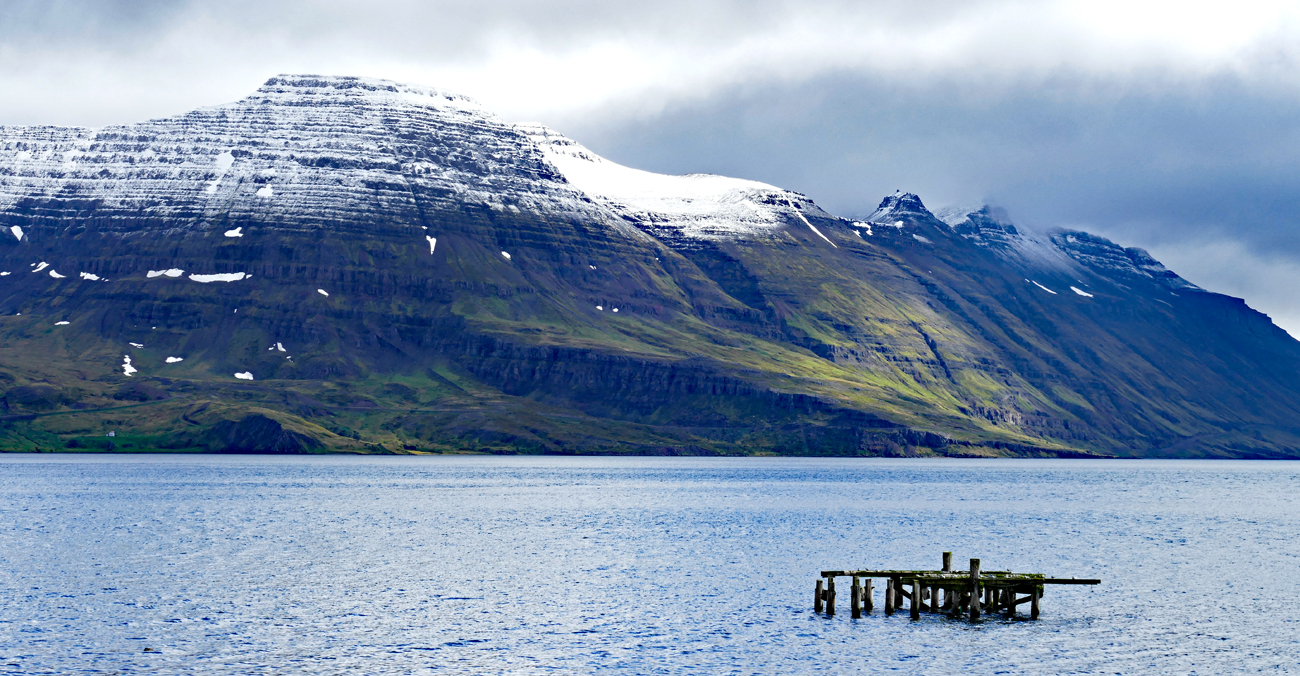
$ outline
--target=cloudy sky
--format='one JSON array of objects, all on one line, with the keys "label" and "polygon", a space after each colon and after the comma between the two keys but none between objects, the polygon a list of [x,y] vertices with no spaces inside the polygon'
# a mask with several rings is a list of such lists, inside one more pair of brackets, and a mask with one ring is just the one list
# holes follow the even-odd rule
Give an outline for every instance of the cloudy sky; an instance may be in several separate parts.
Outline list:
[{"label": "cloudy sky", "polygon": [[1149,251],[1185,277],[1209,289],[1242,297],[1300,336],[1300,40],[1300,6],[1296,2],[1165,0],[766,1],[660,0],[653,3],[521,0],[344,2],[84,0],[5,0],[0,25],[0,124],[102,125],[158,117],[243,97],[273,73],[294,72],[365,75],[438,86],[475,97],[509,120],[545,122],[615,161],[664,173],[712,172],[757,179],[806,193],[835,214],[870,212],[883,195],[899,188],[918,193],[931,207],[991,200],[1027,227],[1079,227]]}]

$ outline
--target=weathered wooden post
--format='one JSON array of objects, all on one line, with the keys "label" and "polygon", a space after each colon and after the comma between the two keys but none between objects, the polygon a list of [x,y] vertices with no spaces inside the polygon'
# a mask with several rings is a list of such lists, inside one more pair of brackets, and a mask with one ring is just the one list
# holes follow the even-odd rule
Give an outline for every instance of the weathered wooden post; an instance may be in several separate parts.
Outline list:
[{"label": "weathered wooden post", "polygon": [[835,581],[834,577],[829,577],[827,585],[826,614],[832,617],[835,613],[835,598],[836,594],[835,589]]},{"label": "weathered wooden post", "polygon": [[873,595],[873,582],[872,578],[866,578],[864,592],[865,600],[865,604],[864,602],[866,612],[870,613],[874,610]]},{"label": "weathered wooden post", "polygon": [[1009,617],[1014,617],[1016,610],[1015,600],[1016,596],[1016,592],[1014,588],[1010,587],[1004,592],[1005,614]]},{"label": "weathered wooden post", "polygon": [[981,593],[979,576],[980,574],[980,559],[976,558],[970,559],[970,582],[971,588],[970,592],[971,596],[970,605],[970,620],[978,620],[980,617],[980,593]]},{"label": "weathered wooden post", "polygon": [[1031,620],[1037,620],[1039,616],[1039,606],[1041,594],[1041,588],[1039,585],[1035,585],[1031,593]]},{"label": "weathered wooden post", "polygon": [[860,619],[862,615],[861,610],[861,594],[862,590],[859,579],[856,575],[852,578],[851,595],[851,617],[854,619]]},{"label": "weathered wooden post", "polygon": [[922,586],[918,579],[913,579],[911,588],[910,611],[910,618],[914,620],[919,620],[920,616],[922,600]]},{"label": "weathered wooden post", "polygon": [[887,584],[885,594],[885,612],[887,616],[892,615],[895,609],[895,585],[894,578],[887,578]]},{"label": "weathered wooden post", "polygon": [[[948,551],[942,553],[942,572],[947,573],[952,573],[952,552]],[[940,607],[944,609],[949,608],[953,603],[953,592],[945,588],[942,592],[944,599]]]},{"label": "weathered wooden post", "polygon": [[814,609],[815,612],[820,613],[823,611],[823,600],[824,596],[823,587],[823,580],[819,578],[816,582],[815,588]]}]

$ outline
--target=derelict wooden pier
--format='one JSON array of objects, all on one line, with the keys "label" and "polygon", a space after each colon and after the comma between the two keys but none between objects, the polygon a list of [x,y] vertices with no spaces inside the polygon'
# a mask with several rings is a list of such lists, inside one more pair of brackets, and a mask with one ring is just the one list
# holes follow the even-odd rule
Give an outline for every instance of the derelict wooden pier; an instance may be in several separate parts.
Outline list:
[{"label": "derelict wooden pier", "polygon": [[936,570],[874,570],[822,571],[815,585],[814,611],[834,615],[836,611],[836,577],[851,577],[850,610],[854,619],[874,610],[874,580],[885,579],[884,612],[889,616],[906,606],[912,619],[920,619],[921,613],[942,613],[955,617],[967,617],[975,621],[985,614],[1002,613],[1009,617],[1014,616],[1019,606],[1028,602],[1030,619],[1038,619],[1044,588],[1049,585],[1100,585],[1100,579],[1066,578],[1049,578],[1041,574],[980,570],[980,559],[971,559],[968,571],[953,571],[951,552],[944,552],[942,569]]}]

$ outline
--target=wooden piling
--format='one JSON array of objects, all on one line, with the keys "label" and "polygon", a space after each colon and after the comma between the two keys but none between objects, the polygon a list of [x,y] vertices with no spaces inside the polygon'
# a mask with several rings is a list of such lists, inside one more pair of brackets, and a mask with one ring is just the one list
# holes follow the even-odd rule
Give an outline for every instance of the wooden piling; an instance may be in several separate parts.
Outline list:
[{"label": "wooden piling", "polygon": [[943,552],[942,557],[942,572],[947,573],[952,571],[952,552]]},{"label": "wooden piling", "polygon": [[1016,606],[1015,601],[1016,591],[1012,588],[1007,588],[1004,593],[1005,613],[1008,617],[1013,617],[1015,614],[1015,610]]},{"label": "wooden piling", "polygon": [[970,592],[971,596],[970,605],[970,620],[978,620],[980,617],[980,595],[981,591],[980,586],[980,559],[973,557],[970,561],[970,583],[971,587]]},{"label": "wooden piling", "polygon": [[917,580],[913,579],[911,588],[910,611],[910,617],[914,620],[919,620],[921,611],[922,599],[922,586]]},{"label": "wooden piling", "polygon": [[1031,620],[1037,620],[1039,616],[1039,609],[1041,593],[1041,587],[1035,586],[1031,593]]},{"label": "wooden piling", "polygon": [[887,616],[893,614],[895,609],[895,597],[894,593],[895,582],[893,577],[887,579],[887,583],[885,595],[885,612]]},{"label": "wooden piling", "polygon": [[814,611],[820,614],[823,610],[823,602],[824,596],[823,583],[823,579],[817,579],[815,586]]},{"label": "wooden piling", "polygon": [[835,613],[835,581],[833,577],[828,579],[826,599],[826,614],[832,617]]},{"label": "wooden piling", "polygon": [[852,577],[851,596],[851,617],[854,619],[860,619],[862,615],[861,610],[861,592],[862,590],[858,576]]},{"label": "wooden piling", "polygon": [[873,582],[872,578],[867,578],[865,581],[864,596],[864,602],[865,610],[868,614],[874,610],[873,595]]}]

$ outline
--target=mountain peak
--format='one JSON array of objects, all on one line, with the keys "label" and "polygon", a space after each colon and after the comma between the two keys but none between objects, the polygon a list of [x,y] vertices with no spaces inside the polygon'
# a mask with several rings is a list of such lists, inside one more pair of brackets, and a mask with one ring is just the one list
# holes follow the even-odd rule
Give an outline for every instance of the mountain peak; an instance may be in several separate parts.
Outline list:
[{"label": "mountain peak", "polygon": [[432,87],[406,84],[383,79],[352,76],[330,76],[310,74],[280,74],[267,80],[249,99],[255,101],[282,102],[288,99],[325,100],[363,100],[387,103],[403,103],[416,106],[469,111],[482,114],[489,112],[476,101],[468,97]]},{"label": "mountain peak", "polygon": [[897,190],[892,194],[885,197],[875,211],[864,220],[869,223],[886,223],[891,225],[900,222],[934,219],[934,215],[926,208],[919,197],[913,193]]},{"label": "mountain peak", "polygon": [[1138,248],[1125,248],[1104,237],[1080,231],[1064,230],[1052,235],[1051,239],[1059,248],[1072,258],[1095,269],[1127,276],[1149,278],[1173,290],[1184,290],[1201,291],[1200,287],[1182,278],[1155,259],[1145,250]]}]

